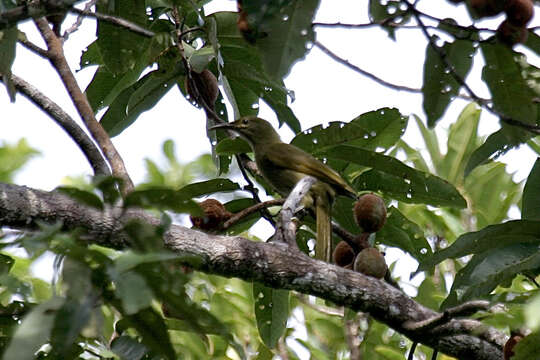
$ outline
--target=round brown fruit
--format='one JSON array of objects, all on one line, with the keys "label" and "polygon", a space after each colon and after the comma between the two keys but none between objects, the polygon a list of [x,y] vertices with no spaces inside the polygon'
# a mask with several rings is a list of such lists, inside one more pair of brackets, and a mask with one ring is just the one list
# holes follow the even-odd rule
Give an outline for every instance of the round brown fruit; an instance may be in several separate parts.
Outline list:
[{"label": "round brown fruit", "polygon": [[526,41],[528,34],[528,30],[524,27],[516,26],[511,24],[508,20],[504,20],[498,28],[497,31],[497,38],[503,43],[509,46],[512,46],[519,43],[523,43]]},{"label": "round brown fruit", "polygon": [[365,232],[370,233],[376,232],[382,228],[386,221],[386,216],[387,214],[384,202],[380,197],[374,194],[364,194],[356,202],[354,206],[354,216],[357,223]]},{"label": "round brown fruit", "polygon": [[534,3],[530,0],[510,0],[506,2],[505,12],[507,16],[507,20],[513,25],[519,27],[523,27],[530,21],[533,16],[534,12]]},{"label": "round brown fruit", "polygon": [[[219,95],[219,90],[218,83],[217,79],[213,73],[207,69],[204,69],[201,73],[191,72],[191,77],[197,88],[199,94],[205,102],[209,107],[213,108],[216,101]],[[197,101],[197,95],[191,87],[191,84],[186,76],[185,85],[186,89],[188,93],[192,100]]]},{"label": "round brown fruit", "polygon": [[354,261],[355,254],[353,248],[349,244],[344,241],[340,241],[336,246],[333,252],[333,259],[335,264],[341,267],[347,267],[349,264],[351,268]]},{"label": "round brown fruit", "polygon": [[189,216],[192,222],[194,227],[204,230],[219,230],[222,224],[233,215],[218,201],[214,199],[207,199],[199,204],[203,211],[205,215],[199,217],[197,216]]},{"label": "round brown fruit", "polygon": [[474,12],[475,15],[481,18],[484,17],[489,17],[497,15],[503,11],[505,2],[504,0],[469,0],[469,3]]},{"label": "round brown fruit", "polygon": [[356,257],[354,264],[354,270],[362,273],[366,275],[374,277],[379,279],[384,277],[388,269],[383,255],[375,248],[366,248],[359,253]]}]

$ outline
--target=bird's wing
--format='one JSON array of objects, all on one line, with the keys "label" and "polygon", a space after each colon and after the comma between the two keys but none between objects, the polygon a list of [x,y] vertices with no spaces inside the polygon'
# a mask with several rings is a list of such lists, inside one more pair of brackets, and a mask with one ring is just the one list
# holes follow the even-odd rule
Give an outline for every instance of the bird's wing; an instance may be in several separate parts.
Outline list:
[{"label": "bird's wing", "polygon": [[282,143],[269,146],[266,150],[265,156],[277,166],[295,171],[312,176],[325,183],[341,188],[339,192],[352,197],[356,197],[356,192],[337,172],[314,157],[310,154],[293,145]]}]

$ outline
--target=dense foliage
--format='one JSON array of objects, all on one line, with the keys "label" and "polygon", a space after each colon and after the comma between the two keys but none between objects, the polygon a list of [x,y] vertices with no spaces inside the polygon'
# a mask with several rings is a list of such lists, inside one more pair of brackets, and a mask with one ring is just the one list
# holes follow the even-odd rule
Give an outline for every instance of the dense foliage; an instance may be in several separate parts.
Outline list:
[{"label": "dense foliage", "polygon": [[[527,326],[530,335],[515,348],[515,359],[526,359],[540,347],[534,340],[540,330],[538,275],[540,267],[540,161],[536,162],[525,184],[517,183],[497,157],[524,144],[540,155],[540,72],[523,53],[514,50],[499,30],[460,25],[451,19],[436,19],[419,11],[413,2],[401,0],[371,1],[366,6],[372,23],[393,38],[400,27],[416,26],[427,34],[422,93],[425,116],[405,116],[399,109],[386,107],[301,131],[303,126],[288,105],[293,93],[282,80],[317,42],[313,18],[320,2],[316,0],[238,2],[241,12],[204,13],[205,0],[106,0],[96,2],[97,38],[81,55],[80,68],[95,67],[95,75],[84,91],[89,109],[74,91],[69,93],[89,129],[96,117],[107,138],[119,135],[175,87],[207,115],[207,127],[246,115],[257,115],[261,101],[274,110],[280,123],[296,133],[291,143],[320,159],[341,174],[359,192],[376,192],[386,201],[388,215],[385,225],[368,240],[380,249],[398,248],[419,262],[415,276],[425,276],[413,300],[433,310],[451,309],[470,300],[483,299],[496,306],[483,308],[472,316],[506,333]],[[102,133],[89,130],[108,165],[105,172],[88,156],[95,173],[91,181],[73,176],[56,190],[100,212],[112,207],[143,208],[162,219],[160,227],[134,221],[123,226],[130,239],[128,248],[108,246],[106,242],[87,241],[89,229],[67,227],[56,218],[32,223],[32,230],[15,227],[0,215],[0,296],[0,351],[5,359],[162,359],[271,359],[276,356],[285,359],[405,359],[413,342],[367,312],[358,312],[305,294],[192,270],[206,260],[172,252],[162,242],[170,223],[188,223],[184,213],[208,222],[199,202],[208,198],[218,199],[227,209],[218,222],[204,229],[215,234],[238,235],[260,242],[254,225],[265,217],[277,220],[278,206],[250,213],[223,227],[223,222],[260,201],[251,181],[257,182],[268,195],[278,197],[250,165],[248,144],[221,131],[208,130],[208,154],[186,165],[176,160],[173,140],[163,144],[166,167],[146,159],[147,180],[131,189],[126,172],[113,161]],[[33,16],[50,49],[33,49],[51,60],[51,66],[60,69],[58,39],[43,27],[43,15],[64,14],[76,1],[50,1],[34,2],[2,0],[0,4],[0,73],[7,92],[33,98],[24,82],[11,74],[17,43],[33,48],[16,24]],[[13,183],[13,175],[37,152],[23,141],[0,145],[0,182]],[[334,220],[346,234],[360,235],[363,231],[352,218],[353,200],[339,197],[334,204]],[[445,139],[432,131],[456,96],[472,100],[452,123]],[[482,78],[492,97],[482,100],[467,87],[467,76],[476,58],[484,59]],[[298,247],[309,255],[313,247],[315,225],[311,216],[305,216],[297,233]],[[32,266],[44,256],[55,256],[55,277],[52,284],[35,277]],[[486,138],[477,135],[481,111],[493,112],[501,121],[501,128]],[[540,55],[540,37],[531,28],[522,46],[531,54]],[[424,144],[410,144],[402,136],[411,123],[419,128]],[[435,350],[420,344],[413,353],[416,359],[430,358]],[[511,207],[519,206],[521,219],[508,220]],[[408,283],[389,263],[391,278]],[[482,16],[467,2],[472,18]],[[55,119],[49,107],[33,101]],[[451,359],[440,353],[438,359]]]}]

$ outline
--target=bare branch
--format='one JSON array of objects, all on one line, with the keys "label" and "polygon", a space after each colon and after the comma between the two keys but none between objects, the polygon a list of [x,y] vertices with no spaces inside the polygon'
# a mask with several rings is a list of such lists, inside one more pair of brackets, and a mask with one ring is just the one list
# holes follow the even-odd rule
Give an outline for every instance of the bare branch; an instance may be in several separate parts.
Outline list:
[{"label": "bare branch", "polygon": [[123,161],[113,144],[108,134],[97,120],[85,94],[81,90],[68,64],[63,51],[61,42],[51,30],[45,18],[35,19],[35,23],[38,28],[48,47],[49,60],[59,75],[84,123],[92,136],[97,143],[111,167],[113,175],[122,180],[121,191],[125,195],[133,190],[134,186],[128,174]]},{"label": "bare branch", "polygon": [[[72,139],[78,146],[86,157],[93,170],[95,175],[110,175],[110,170],[102,155],[91,139],[63,109],[53,101],[42,93],[36,88],[21,78],[12,74],[11,78],[15,88],[37,106],[50,116]],[[2,81],[1,76],[0,81]]]},{"label": "bare branch", "polygon": [[126,29],[137,34],[142,35],[148,37],[154,37],[155,33],[142,27],[139,25],[125,19],[124,19],[110,15],[98,13],[99,12],[92,12],[88,9],[83,10],[76,8],[70,8],[69,11],[70,12],[88,17],[92,17],[112,24]]},{"label": "bare branch", "polygon": [[313,177],[307,175],[298,182],[288,196],[284,203],[280,212],[280,215],[276,231],[274,240],[280,242],[284,242],[293,248],[298,249],[296,241],[296,224],[292,221],[294,214],[298,211],[302,200],[313,184],[318,180]]},{"label": "bare branch", "polygon": [[266,201],[258,203],[234,214],[230,219],[223,223],[222,228],[225,230],[237,223],[242,219],[252,214],[261,210],[261,209],[284,204],[285,199],[275,199],[273,200]]},{"label": "bare branch", "polygon": [[18,41],[19,43],[29,50],[33,52],[46,59],[48,59],[49,54],[48,54],[47,50],[42,48],[35,44],[31,42],[27,39],[20,36],[19,35]]},{"label": "bare branch", "polygon": [[[402,326],[408,321],[417,322],[437,316],[436,312],[421,305],[403,293],[382,281],[311,258],[298,251],[290,251],[290,247],[280,242],[255,242],[240,237],[216,236],[172,224],[164,235],[165,246],[183,257],[184,261],[195,260],[187,264],[198,270],[228,277],[236,277],[249,281],[256,281],[270,287],[288,289],[316,296],[350,308],[355,311],[365,312],[415,341],[427,345],[456,358],[486,360],[501,360],[502,348],[507,338],[505,334],[476,320],[466,319],[453,319],[446,323],[436,326],[428,331],[411,331]],[[0,183],[0,225],[18,228],[36,227],[39,221],[50,223],[61,222],[66,230],[78,228],[87,229],[86,239],[90,243],[95,242],[105,246],[120,248],[129,246],[129,238],[122,230],[125,223],[135,220],[158,226],[161,220],[138,209],[107,208],[104,212],[81,204],[75,200],[56,192],[46,192],[15,185]]]},{"label": "bare branch", "polygon": [[[387,81],[351,63],[347,60],[340,57],[329,49],[319,42],[315,40],[314,45],[316,46],[322,51],[330,57],[336,61],[346,66],[352,70],[386,87],[396,90],[401,91],[405,91],[413,93],[422,93],[422,90],[417,88],[413,88],[401,85],[394,84]],[[456,96],[467,100],[471,100],[473,99],[469,96],[461,94]]]},{"label": "bare branch", "polygon": [[[62,36],[65,42],[68,39],[70,35],[78,30],[82,23],[83,18],[83,14],[79,14],[76,20],[62,35]],[[83,11],[85,12],[89,12],[90,11],[92,6],[94,6],[97,2],[97,0],[90,0],[85,6]]]}]

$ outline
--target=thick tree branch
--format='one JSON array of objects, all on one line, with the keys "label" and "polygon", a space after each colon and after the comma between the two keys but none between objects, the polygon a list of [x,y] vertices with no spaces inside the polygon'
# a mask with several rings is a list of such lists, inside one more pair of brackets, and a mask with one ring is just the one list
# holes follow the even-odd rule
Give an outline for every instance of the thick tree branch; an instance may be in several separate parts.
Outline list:
[{"label": "thick tree branch", "polygon": [[79,87],[74,75],[69,67],[62,48],[62,44],[50,28],[48,23],[45,18],[34,19],[36,24],[47,45],[50,62],[58,73],[76,108],[90,133],[100,148],[111,167],[113,175],[122,180],[121,188],[121,192],[125,195],[131,191],[134,187],[120,155],[114,146],[108,134],[97,120],[86,96]]},{"label": "thick tree branch", "polygon": [[[228,277],[236,277],[249,281],[257,281],[271,287],[288,289],[320,297],[355,310],[365,312],[415,341],[420,342],[459,359],[498,360],[502,359],[502,347],[507,337],[501,332],[470,319],[454,319],[425,331],[410,331],[403,325],[409,321],[416,322],[435,317],[437,313],[417,303],[402,292],[379,280],[311,258],[297,251],[290,251],[290,246],[277,242],[266,243],[251,241],[242,237],[215,236],[173,224],[164,235],[164,244],[171,250],[179,254],[190,255],[198,260],[188,264],[198,270]],[[60,193],[40,191],[21,186],[0,183],[0,226],[19,228],[35,227],[37,222],[42,221],[50,223],[62,222],[66,229],[82,228],[87,230],[87,241],[107,246],[120,248],[129,244],[129,240],[122,231],[123,225],[134,219],[158,226],[160,220],[138,209],[107,208],[104,212],[83,205]]]},{"label": "thick tree branch", "polygon": [[86,157],[93,170],[95,175],[110,175],[110,170],[102,155],[91,139],[63,109],[33,86],[17,76],[12,74],[11,79],[16,89],[47,114],[67,133],[78,146]]}]

